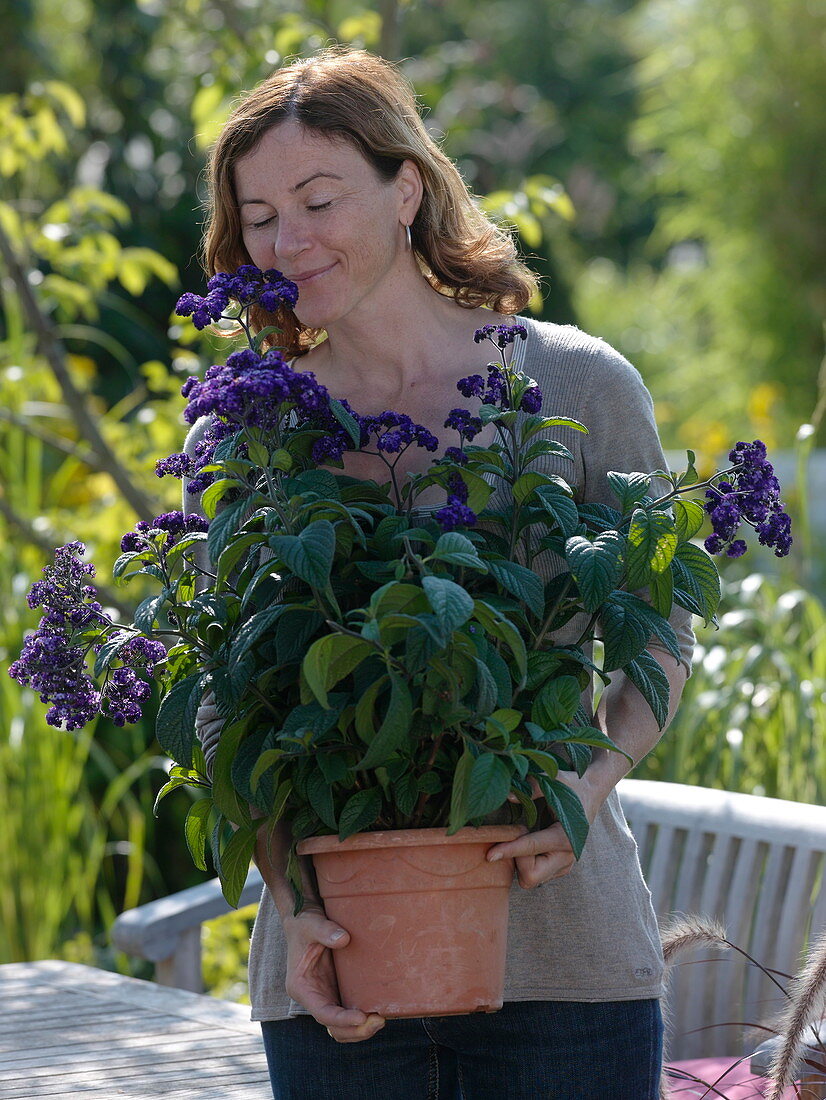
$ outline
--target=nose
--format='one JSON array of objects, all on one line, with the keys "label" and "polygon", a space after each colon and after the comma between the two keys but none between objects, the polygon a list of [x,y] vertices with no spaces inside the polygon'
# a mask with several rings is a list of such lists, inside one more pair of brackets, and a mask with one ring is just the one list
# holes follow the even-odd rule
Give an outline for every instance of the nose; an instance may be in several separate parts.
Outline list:
[{"label": "nose", "polygon": [[278,218],[273,243],[273,249],[277,259],[293,259],[307,248],[309,243],[307,237],[306,229],[301,219],[291,218],[282,215]]}]

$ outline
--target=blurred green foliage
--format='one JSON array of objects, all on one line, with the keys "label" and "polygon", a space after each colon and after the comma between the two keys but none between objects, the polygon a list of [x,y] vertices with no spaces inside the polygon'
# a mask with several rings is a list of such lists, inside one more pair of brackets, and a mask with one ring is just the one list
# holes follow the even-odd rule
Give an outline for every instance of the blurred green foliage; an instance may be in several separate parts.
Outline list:
[{"label": "blurred green foliage", "polygon": [[[484,13],[470,0],[246,0],[19,0],[7,14],[0,82],[0,230],[18,270],[0,256],[0,585],[0,661],[10,662],[36,617],[23,596],[53,544],[81,537],[99,566],[107,603],[125,596],[105,582],[121,534],[141,515],[177,506],[178,486],[154,479],[155,458],[178,449],[183,433],[178,385],[211,355],[209,342],[192,344],[169,315],[178,291],[201,283],[197,260],[203,156],[235,97],[287,58],[338,40],[366,46],[401,62],[419,92],[427,121],[488,209],[518,229],[524,250],[543,279],[542,318],[579,325],[608,339],[640,367],[654,395],[666,445],[695,447],[708,461],[743,436],[787,447],[814,405],[826,307],[824,139],[826,9],[807,0],[485,0]],[[156,823],[149,809],[164,772],[153,745],[152,718],[129,732],[99,722],[92,738],[47,728],[38,702],[7,680],[0,687],[0,779],[6,809],[0,844],[16,853],[0,883],[0,960],[47,954],[108,961],[105,926],[120,907],[191,884],[192,873],[169,802]],[[824,631],[820,588],[779,596],[781,582],[767,575],[757,582],[733,570],[730,611],[718,640],[706,635],[677,725],[646,764],[644,774],[822,800],[826,765],[814,734],[822,722]],[[207,942],[209,984],[238,994],[236,967],[224,962],[246,938],[244,920],[234,918]],[[792,564],[817,586],[824,573],[816,536]],[[37,937],[27,923],[33,904],[45,912]],[[687,394],[703,399],[699,415],[684,416]],[[99,440],[76,414],[82,405]]]}]

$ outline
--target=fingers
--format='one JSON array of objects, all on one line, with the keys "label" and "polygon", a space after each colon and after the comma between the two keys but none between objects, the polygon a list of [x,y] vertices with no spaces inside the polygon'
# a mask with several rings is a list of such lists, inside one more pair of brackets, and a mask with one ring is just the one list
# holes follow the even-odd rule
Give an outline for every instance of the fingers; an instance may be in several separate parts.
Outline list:
[{"label": "fingers", "polygon": [[301,921],[303,930],[306,937],[333,949],[339,948],[347,945],[350,939],[349,933],[337,923],[327,918],[322,909],[306,908],[295,918]]},{"label": "fingers", "polygon": [[561,877],[569,872],[576,862],[567,837],[558,823],[549,828],[526,834],[514,840],[492,846],[487,853],[487,859],[492,862],[505,858],[514,858],[519,884],[523,889],[534,889],[553,879]]},{"label": "fingers", "polygon": [[368,1014],[364,1024],[356,1027],[331,1025],[327,1027],[327,1031],[331,1038],[340,1043],[352,1043],[365,1041],[373,1037],[377,1032],[383,1028],[386,1022],[384,1018],[376,1014]]}]

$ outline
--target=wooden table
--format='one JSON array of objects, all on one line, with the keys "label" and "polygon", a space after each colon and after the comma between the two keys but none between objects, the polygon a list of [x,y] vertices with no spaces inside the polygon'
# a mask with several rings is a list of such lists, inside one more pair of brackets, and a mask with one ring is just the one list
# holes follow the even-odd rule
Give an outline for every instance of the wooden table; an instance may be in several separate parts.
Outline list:
[{"label": "wooden table", "polygon": [[168,1096],[178,1100],[272,1100],[259,1024],[250,1023],[248,1007],[111,973],[88,966],[49,960],[41,962],[0,965],[0,1100],[115,1100],[119,1097],[150,1100]]}]

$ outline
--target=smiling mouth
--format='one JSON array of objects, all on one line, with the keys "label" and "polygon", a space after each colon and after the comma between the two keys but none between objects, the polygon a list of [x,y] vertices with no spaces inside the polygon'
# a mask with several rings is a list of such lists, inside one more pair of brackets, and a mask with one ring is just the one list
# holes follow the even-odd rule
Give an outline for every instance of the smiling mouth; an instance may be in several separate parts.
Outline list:
[{"label": "smiling mouth", "polygon": [[298,276],[293,276],[291,280],[299,286],[301,286],[313,281],[325,274],[335,266],[334,263],[324,268]]}]

